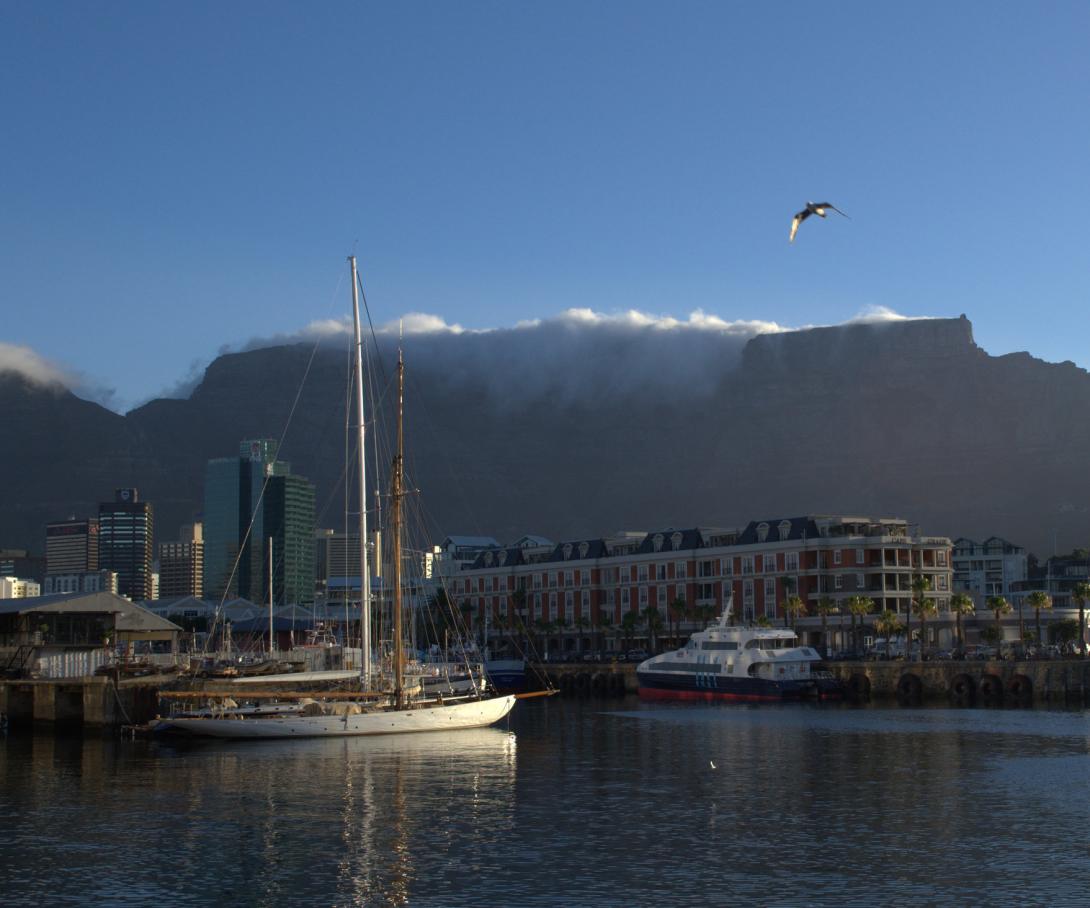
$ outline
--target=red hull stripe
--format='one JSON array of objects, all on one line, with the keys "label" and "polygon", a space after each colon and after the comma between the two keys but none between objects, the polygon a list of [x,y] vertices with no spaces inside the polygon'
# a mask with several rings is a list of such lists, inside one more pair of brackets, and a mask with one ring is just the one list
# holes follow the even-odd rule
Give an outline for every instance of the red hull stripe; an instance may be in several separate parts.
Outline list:
[{"label": "red hull stripe", "polygon": [[641,698],[653,700],[694,700],[710,702],[715,701],[760,701],[764,702],[788,699],[801,699],[800,695],[762,694],[746,694],[700,690],[670,690],[639,687],[638,692]]}]

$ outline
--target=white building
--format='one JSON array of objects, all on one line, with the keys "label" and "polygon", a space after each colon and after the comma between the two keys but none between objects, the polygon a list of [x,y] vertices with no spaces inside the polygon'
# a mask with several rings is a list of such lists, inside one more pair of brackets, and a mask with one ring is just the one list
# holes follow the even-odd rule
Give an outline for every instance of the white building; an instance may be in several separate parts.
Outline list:
[{"label": "white building", "polygon": [[999,537],[991,537],[979,543],[967,538],[959,538],[953,543],[952,556],[953,582],[955,591],[968,593],[973,598],[976,609],[986,609],[987,598],[994,596],[1002,596],[1012,601],[1013,585],[1027,579],[1027,556],[1024,548],[1013,544]]},{"label": "white building", "polygon": [[57,574],[46,574],[43,590],[43,595],[107,592],[116,594],[118,590],[117,572],[102,570]]},{"label": "white building", "polygon": [[10,576],[0,578],[0,599],[14,599],[37,598],[42,594],[40,584],[32,580],[25,580]]}]

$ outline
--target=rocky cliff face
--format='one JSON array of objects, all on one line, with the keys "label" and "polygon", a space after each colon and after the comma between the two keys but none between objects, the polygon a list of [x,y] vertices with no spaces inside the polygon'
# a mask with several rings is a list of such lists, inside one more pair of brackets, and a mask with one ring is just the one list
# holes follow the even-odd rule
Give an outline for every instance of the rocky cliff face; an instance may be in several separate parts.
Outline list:
[{"label": "rocky cliff face", "polygon": [[[524,335],[515,354],[504,335],[408,339],[407,468],[436,533],[483,533],[509,539],[530,531],[560,538],[693,524],[732,525],[749,519],[812,512],[904,516],[932,534],[1002,535],[1042,553],[1082,543],[1090,536],[1090,479],[1082,461],[1089,442],[1090,375],[1070,364],[1046,364],[1024,353],[992,358],[974,344],[970,322],[964,318],[854,325],[755,337],[738,353],[738,340],[700,338],[700,354],[685,361],[683,348],[661,347],[661,362],[645,362],[655,346],[628,347],[582,335],[554,377]],[[234,453],[243,437],[280,437],[311,357],[310,347],[290,346],[226,355],[213,362],[189,400],[156,400],[122,417],[70,395],[35,387],[7,375],[0,383],[0,407],[19,432],[0,448],[5,487],[0,515],[0,545],[43,547],[45,521],[95,512],[116,486],[135,485],[156,507],[157,537],[167,540],[201,511],[205,460]],[[330,349],[315,356],[285,439],[283,457],[318,484],[319,524],[342,525],[346,372],[344,351]],[[375,395],[390,393],[380,377]]]}]

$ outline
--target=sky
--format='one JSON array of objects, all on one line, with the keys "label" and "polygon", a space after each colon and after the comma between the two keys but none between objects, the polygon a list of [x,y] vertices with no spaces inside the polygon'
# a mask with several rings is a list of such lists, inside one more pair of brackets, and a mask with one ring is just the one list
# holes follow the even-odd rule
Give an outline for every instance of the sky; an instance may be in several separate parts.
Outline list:
[{"label": "sky", "polygon": [[[188,385],[217,353],[342,317],[349,302],[345,256],[357,254],[373,320],[386,325],[410,314],[470,330],[505,328],[579,309],[612,318],[635,310],[650,321],[764,322],[785,328],[838,323],[884,309],[909,317],[969,315],[978,345],[994,355],[1019,350],[1088,367],[1090,263],[1083,223],[1090,199],[1090,5],[1084,2],[754,3],[583,0],[579,2],[49,3],[0,1],[0,366],[60,375],[78,392],[120,410]],[[790,218],[807,200],[832,202],[850,217],[807,220],[789,245]]]}]

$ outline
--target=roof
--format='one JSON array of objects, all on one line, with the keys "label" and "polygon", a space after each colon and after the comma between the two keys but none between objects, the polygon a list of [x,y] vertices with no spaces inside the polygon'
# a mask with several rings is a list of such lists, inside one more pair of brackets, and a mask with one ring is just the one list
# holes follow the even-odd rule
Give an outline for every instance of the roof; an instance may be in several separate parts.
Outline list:
[{"label": "roof", "polygon": [[181,631],[179,626],[116,594],[107,592],[57,594],[23,599],[0,601],[0,614],[28,614],[41,613],[64,614],[115,614],[115,628],[126,631]]}]

